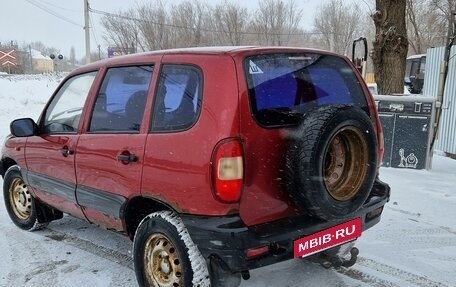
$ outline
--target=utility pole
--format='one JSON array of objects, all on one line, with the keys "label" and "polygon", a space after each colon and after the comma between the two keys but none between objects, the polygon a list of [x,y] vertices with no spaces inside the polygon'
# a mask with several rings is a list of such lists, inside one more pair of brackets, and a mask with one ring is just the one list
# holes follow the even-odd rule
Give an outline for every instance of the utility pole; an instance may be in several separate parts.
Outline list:
[{"label": "utility pole", "polygon": [[84,22],[85,38],[86,58],[86,64],[90,63],[91,62],[90,47],[90,39],[89,14],[89,5],[88,0],[83,0],[84,2],[84,16],[85,24]]}]

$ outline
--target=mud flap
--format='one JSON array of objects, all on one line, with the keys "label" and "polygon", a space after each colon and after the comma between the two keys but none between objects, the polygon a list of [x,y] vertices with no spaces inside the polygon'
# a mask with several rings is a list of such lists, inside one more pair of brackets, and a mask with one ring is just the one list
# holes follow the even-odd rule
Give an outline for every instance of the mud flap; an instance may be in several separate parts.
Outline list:
[{"label": "mud flap", "polygon": [[241,283],[241,273],[237,272],[233,273],[226,264],[225,262],[218,257],[213,255],[209,257],[209,261],[208,263],[211,281],[211,286],[216,287],[238,287]]}]

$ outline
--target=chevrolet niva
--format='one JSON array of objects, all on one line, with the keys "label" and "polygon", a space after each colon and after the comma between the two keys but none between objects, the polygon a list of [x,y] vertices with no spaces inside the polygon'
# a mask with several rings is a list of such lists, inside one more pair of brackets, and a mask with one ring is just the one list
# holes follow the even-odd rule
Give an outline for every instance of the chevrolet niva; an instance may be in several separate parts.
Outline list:
[{"label": "chevrolet niva", "polygon": [[379,180],[378,175],[383,153],[383,135],[373,99],[360,74],[347,58],[328,52],[299,48],[263,47],[210,47],[157,51],[103,60],[78,68],[65,78],[50,99],[37,122],[27,117],[11,122],[11,135],[6,139],[1,155],[0,171],[4,179],[3,192],[6,208],[14,224],[25,230],[37,230],[66,213],[102,227],[122,233],[132,238],[135,271],[139,286],[238,286],[242,278],[249,279],[249,270],[297,257],[308,257],[327,266],[351,266],[356,262],[357,250],[352,244],[364,231],[378,223],[390,193],[389,186]]}]

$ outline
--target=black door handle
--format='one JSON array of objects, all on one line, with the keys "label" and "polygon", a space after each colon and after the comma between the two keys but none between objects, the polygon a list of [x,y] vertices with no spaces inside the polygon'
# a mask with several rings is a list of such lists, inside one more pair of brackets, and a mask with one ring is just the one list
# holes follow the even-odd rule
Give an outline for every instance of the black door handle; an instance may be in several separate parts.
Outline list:
[{"label": "black door handle", "polygon": [[58,150],[64,157],[68,157],[66,156],[72,155],[74,154],[74,150],[69,149],[68,146],[64,146],[64,147]]},{"label": "black door handle", "polygon": [[117,160],[125,164],[134,163],[132,162],[137,162],[138,159],[136,155],[128,153],[129,152],[125,152],[121,154],[119,154],[116,156]]}]

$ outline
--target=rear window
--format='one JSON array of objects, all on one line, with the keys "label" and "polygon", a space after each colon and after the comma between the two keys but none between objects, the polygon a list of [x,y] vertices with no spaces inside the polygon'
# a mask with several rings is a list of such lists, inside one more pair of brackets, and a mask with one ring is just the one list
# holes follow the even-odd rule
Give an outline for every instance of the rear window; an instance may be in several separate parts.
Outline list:
[{"label": "rear window", "polygon": [[354,105],[368,111],[362,88],[355,74],[351,68],[342,58],[336,56],[307,53],[305,54],[270,54],[247,57],[244,62],[244,68],[247,80],[251,109],[255,119],[260,125],[267,127],[278,127],[299,124],[304,114],[315,107],[326,105],[341,104]]}]

